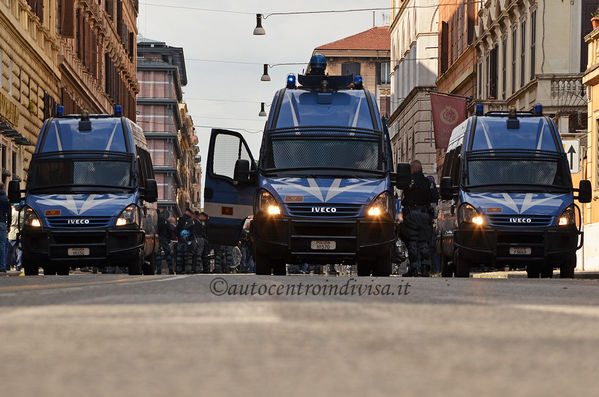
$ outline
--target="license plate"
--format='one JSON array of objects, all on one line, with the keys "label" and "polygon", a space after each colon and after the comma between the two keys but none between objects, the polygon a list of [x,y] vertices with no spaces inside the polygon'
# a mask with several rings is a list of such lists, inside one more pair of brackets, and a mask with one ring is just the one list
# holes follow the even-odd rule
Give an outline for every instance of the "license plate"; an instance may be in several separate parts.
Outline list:
[{"label": "license plate", "polygon": [[90,249],[88,248],[69,248],[68,251],[68,256],[89,256],[90,254]]},{"label": "license plate", "polygon": [[527,247],[510,247],[509,250],[510,255],[531,255],[532,251],[532,249]]},{"label": "license plate", "polygon": [[311,241],[311,249],[314,250],[335,250],[336,248],[336,241]]}]

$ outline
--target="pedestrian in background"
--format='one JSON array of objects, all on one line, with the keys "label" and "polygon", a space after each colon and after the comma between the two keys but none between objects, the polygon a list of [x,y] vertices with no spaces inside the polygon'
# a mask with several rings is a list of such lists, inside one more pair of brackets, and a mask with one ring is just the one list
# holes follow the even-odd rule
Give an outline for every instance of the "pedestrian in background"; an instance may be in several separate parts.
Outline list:
[{"label": "pedestrian in background", "polygon": [[179,274],[184,273],[191,274],[193,270],[193,251],[194,237],[193,233],[194,225],[193,217],[194,213],[191,209],[186,209],[184,215],[178,219],[176,230],[176,234],[178,238],[177,251],[176,272]]},{"label": "pedestrian in background", "polygon": [[407,241],[410,264],[406,276],[428,276],[431,269],[431,248],[430,243],[433,233],[433,219],[434,209],[431,205],[437,203],[439,194],[435,184],[423,174],[422,165],[419,160],[415,160],[410,163],[411,171],[411,182],[408,188],[404,190],[402,199],[403,213],[402,236]]},{"label": "pedestrian in background", "polygon": [[0,183],[0,272],[5,273],[9,268],[7,259],[7,248],[8,244],[7,237],[7,233],[10,229],[10,226],[12,222],[12,209],[10,205],[4,189],[4,183]]},{"label": "pedestrian in background", "polygon": [[22,203],[14,203],[11,209],[11,216],[12,220],[10,226],[8,234],[8,239],[9,243],[8,250],[8,266],[14,266],[16,270],[21,270],[21,258],[22,252],[18,245],[19,229],[22,224]]},{"label": "pedestrian in background", "polygon": [[173,258],[170,243],[171,243],[174,231],[171,232],[169,222],[166,218],[165,214],[157,210],[158,216],[158,225],[157,225],[159,241],[159,245],[155,259],[157,270],[157,274],[162,274],[162,262],[164,257],[168,268],[169,274],[173,274]]}]

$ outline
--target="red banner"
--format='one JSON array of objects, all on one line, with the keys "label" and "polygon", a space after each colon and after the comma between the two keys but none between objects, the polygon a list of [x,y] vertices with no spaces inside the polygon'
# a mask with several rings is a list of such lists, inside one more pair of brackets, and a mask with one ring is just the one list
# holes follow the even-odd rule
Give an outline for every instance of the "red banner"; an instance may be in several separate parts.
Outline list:
[{"label": "red banner", "polygon": [[430,95],[434,132],[436,148],[446,149],[453,129],[466,120],[466,116],[467,102],[465,98],[455,97],[439,94],[431,93]]}]

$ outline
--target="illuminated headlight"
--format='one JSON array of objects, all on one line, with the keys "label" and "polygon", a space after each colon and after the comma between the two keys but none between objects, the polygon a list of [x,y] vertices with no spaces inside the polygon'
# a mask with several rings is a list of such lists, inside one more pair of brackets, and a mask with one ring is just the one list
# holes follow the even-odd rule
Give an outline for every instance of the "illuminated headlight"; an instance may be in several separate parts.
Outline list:
[{"label": "illuminated headlight", "polygon": [[484,224],[484,219],[482,215],[471,205],[466,203],[460,206],[458,213],[458,220],[459,224],[474,224],[480,226]]},{"label": "illuminated headlight", "polygon": [[369,217],[379,217],[383,215],[389,215],[391,212],[391,197],[388,192],[384,192],[377,196],[373,201],[368,208],[367,213]]},{"label": "illuminated headlight", "polygon": [[39,218],[33,209],[29,207],[27,207],[24,211],[23,224],[30,227],[35,228],[41,228],[41,222]]},{"label": "illuminated headlight", "polygon": [[280,206],[272,194],[267,191],[263,190],[258,193],[256,200],[256,207],[257,207],[255,212],[264,212],[270,216],[276,216],[281,214],[281,208]]},{"label": "illuminated headlight", "polygon": [[138,214],[137,207],[132,204],[123,210],[117,219],[115,225],[118,226],[124,226],[136,224],[138,223]]},{"label": "illuminated headlight", "polygon": [[575,226],[578,230],[581,224],[581,217],[579,207],[573,204],[565,209],[560,216],[558,220],[558,225],[563,227],[566,226]]}]

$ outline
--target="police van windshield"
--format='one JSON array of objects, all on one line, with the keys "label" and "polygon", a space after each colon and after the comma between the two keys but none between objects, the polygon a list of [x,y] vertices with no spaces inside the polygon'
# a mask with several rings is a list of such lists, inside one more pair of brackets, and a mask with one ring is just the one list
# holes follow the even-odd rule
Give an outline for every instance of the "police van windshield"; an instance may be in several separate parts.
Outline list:
[{"label": "police van windshield", "polygon": [[132,189],[132,163],[127,161],[103,160],[69,159],[62,158],[35,162],[30,173],[29,186],[30,191],[52,190],[52,192],[94,191],[98,189],[115,190],[119,191]]},{"label": "police van windshield", "polygon": [[48,126],[42,146],[38,152],[42,153],[68,151],[105,151],[126,152],[125,136],[120,118],[107,119],[97,118],[90,118],[92,130],[79,130],[79,119],[59,119],[55,120]]},{"label": "police van windshield", "polygon": [[313,92],[298,90],[287,90],[284,95],[275,128],[280,129],[307,126],[321,126],[354,128],[371,130],[375,129],[369,105],[364,91],[357,91],[337,92],[330,94],[330,98],[326,101],[319,103],[318,94]]},{"label": "police van windshield", "polygon": [[568,170],[563,161],[544,159],[472,159],[467,162],[468,169],[466,183],[468,188],[484,187],[489,188],[496,187],[502,191],[536,191],[540,189],[545,190],[565,190],[571,188],[571,182],[569,177]]},{"label": "police van windshield", "polygon": [[339,170],[355,172],[380,173],[385,171],[385,163],[383,159],[379,140],[368,139],[330,138],[273,138],[268,146],[263,166],[266,171],[292,171],[307,170],[311,173],[330,174],[331,170]]},{"label": "police van windshield", "polygon": [[507,118],[481,117],[476,120],[476,127],[471,150],[489,150],[508,149],[529,150],[558,151],[557,143],[554,139],[548,123],[545,118],[527,118],[523,117],[519,118],[520,125],[518,129],[507,129]]}]

